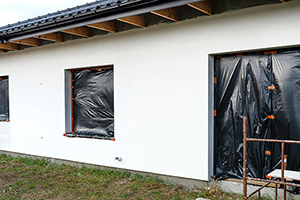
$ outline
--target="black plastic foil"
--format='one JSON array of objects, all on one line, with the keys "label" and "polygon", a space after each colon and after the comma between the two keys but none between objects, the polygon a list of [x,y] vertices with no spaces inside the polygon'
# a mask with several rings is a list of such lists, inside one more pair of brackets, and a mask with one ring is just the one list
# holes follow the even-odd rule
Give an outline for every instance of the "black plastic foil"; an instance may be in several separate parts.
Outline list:
[{"label": "black plastic foil", "polygon": [[0,77],[0,121],[8,121],[9,119],[9,87],[8,77],[6,76],[2,77]]},{"label": "black plastic foil", "polygon": [[96,69],[80,70],[72,71],[73,83],[73,129],[74,135],[81,137],[89,137],[110,139],[114,137],[114,100],[113,77],[113,68],[104,68],[100,70]]},{"label": "black plastic foil", "polygon": [[[217,178],[242,178],[243,162],[243,127],[242,116],[248,116],[248,137],[270,139],[279,139],[300,140],[300,106],[300,50],[283,50],[275,52],[252,53],[241,55],[231,55],[215,58],[215,73],[216,81],[214,90],[216,115],[215,118],[215,173]],[[280,143],[252,142],[248,142],[247,155],[247,160],[248,166],[247,177],[265,178],[268,173],[276,168],[280,168],[280,162],[281,150]],[[287,168],[298,171],[300,166],[300,145],[292,144],[286,144],[285,153],[287,156],[288,164]]]}]

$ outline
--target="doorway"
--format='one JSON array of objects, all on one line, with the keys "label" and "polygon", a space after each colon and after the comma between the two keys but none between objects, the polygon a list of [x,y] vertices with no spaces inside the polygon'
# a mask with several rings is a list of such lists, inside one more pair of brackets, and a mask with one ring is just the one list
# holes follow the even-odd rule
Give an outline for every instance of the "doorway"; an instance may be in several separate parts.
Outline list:
[{"label": "doorway", "polygon": [[[230,55],[215,56],[214,73],[214,110],[214,130],[215,172],[216,178],[242,178],[243,141],[242,120],[243,115],[248,117],[248,136],[255,138],[300,140],[300,49],[284,49],[284,50],[256,52]],[[249,143],[248,154],[248,177],[265,178],[266,174],[280,165],[280,147],[275,144],[253,142]],[[298,170],[300,166],[300,148],[294,145],[288,145],[286,149],[288,156],[288,169]]]}]

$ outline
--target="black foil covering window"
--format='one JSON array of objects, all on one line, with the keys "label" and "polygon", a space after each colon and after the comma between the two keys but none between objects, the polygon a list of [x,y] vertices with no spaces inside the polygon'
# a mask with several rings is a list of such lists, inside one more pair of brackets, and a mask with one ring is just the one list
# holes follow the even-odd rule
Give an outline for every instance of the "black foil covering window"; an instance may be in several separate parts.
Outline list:
[{"label": "black foil covering window", "polygon": [[[279,139],[300,140],[300,50],[296,49],[285,50],[257,53],[252,53],[236,55],[217,56],[215,59],[215,86],[214,90],[216,115],[215,116],[215,173],[217,179],[224,178],[242,178],[243,166],[243,137],[242,116],[248,116],[248,137],[270,139]],[[280,144],[275,143],[255,142],[248,143],[247,154],[248,165],[247,176],[258,178],[265,178],[268,173],[276,168],[280,168]],[[287,169],[299,171],[300,167],[300,145],[292,144],[287,144],[285,150],[285,154],[287,154]]]},{"label": "black foil covering window", "polygon": [[0,121],[9,121],[9,83],[8,76],[4,76],[0,77]]},{"label": "black foil covering window", "polygon": [[73,122],[73,129],[72,134],[68,134],[65,136],[78,137],[96,138],[103,139],[110,139],[114,140],[114,99],[113,76],[113,67],[103,68],[92,69],[78,70],[72,71],[72,88]]}]

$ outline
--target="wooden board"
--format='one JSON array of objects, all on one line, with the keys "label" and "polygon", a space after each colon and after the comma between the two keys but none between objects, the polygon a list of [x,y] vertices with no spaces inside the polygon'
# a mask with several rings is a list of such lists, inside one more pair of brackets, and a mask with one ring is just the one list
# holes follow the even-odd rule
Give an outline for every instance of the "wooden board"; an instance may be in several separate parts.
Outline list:
[{"label": "wooden board", "polygon": [[13,50],[19,50],[19,48],[18,44],[16,44],[8,42],[9,43],[6,43],[0,44],[0,49]]},{"label": "wooden board", "polygon": [[144,28],[145,26],[146,28],[146,18],[143,16],[137,15],[133,15],[135,16],[131,16],[117,19],[117,20],[130,24],[140,27]]},{"label": "wooden board", "polygon": [[203,1],[187,4],[189,6],[200,11],[209,15],[212,15],[213,13],[213,7],[212,3],[206,0],[204,1]]},{"label": "wooden board", "polygon": [[169,9],[164,9],[155,11],[151,11],[152,14],[156,14],[157,15],[176,22],[178,21],[178,11],[172,8],[167,8]]},{"label": "wooden board", "polygon": [[25,39],[18,40],[14,41],[11,41],[11,43],[20,44],[31,46],[40,46],[40,41],[38,39],[34,38],[27,38]]},{"label": "wooden board", "polygon": [[110,32],[115,33],[117,32],[116,23],[114,22],[100,22],[102,23],[91,24],[86,26],[90,27],[106,31]]},{"label": "wooden board", "polygon": [[[284,178],[288,180],[299,180],[300,182],[300,173],[299,171],[285,170],[284,171]],[[275,169],[275,170],[268,174],[267,176],[278,178],[281,178],[281,169]]]},{"label": "wooden board", "polygon": [[80,27],[64,30],[60,31],[62,32],[70,34],[79,36],[84,37],[90,37],[91,33],[90,29],[88,27],[82,26],[84,27]]},{"label": "wooden board", "polygon": [[63,34],[61,33],[50,33],[48,34],[37,36],[34,38],[41,39],[50,41],[59,42],[63,42]]}]

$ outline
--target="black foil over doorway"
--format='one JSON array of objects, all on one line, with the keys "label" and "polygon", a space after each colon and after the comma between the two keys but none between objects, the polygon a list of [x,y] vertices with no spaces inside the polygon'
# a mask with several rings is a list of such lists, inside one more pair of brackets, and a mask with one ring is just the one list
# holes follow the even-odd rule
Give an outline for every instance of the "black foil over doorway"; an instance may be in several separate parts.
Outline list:
[{"label": "black foil over doorway", "polygon": [[[300,140],[300,50],[285,50],[257,53],[253,53],[219,56],[215,57],[215,68],[214,68],[216,80],[214,93],[216,114],[215,119],[215,173],[217,179],[224,178],[242,178],[243,164],[243,143],[242,116],[248,116],[248,137],[270,139],[281,139]],[[266,174],[275,169],[280,167],[280,144],[259,142],[250,142],[247,151],[248,168],[247,177],[265,178]],[[287,169],[299,171],[300,165],[300,146],[290,144],[286,146],[285,152],[288,156],[288,164]]]}]

